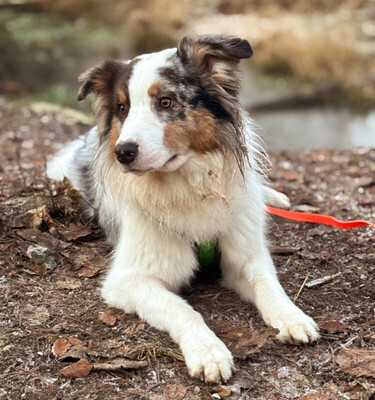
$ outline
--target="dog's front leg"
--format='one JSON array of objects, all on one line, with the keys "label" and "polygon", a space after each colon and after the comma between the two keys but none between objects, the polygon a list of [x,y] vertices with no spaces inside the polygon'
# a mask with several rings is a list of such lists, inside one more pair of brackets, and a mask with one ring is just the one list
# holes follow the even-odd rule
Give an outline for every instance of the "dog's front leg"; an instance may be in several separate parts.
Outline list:
[{"label": "dog's front leg", "polygon": [[235,228],[222,237],[219,244],[222,255],[221,264],[223,275],[223,284],[227,287],[233,289],[245,300],[253,302],[257,307],[266,323],[280,330],[277,337],[280,341],[293,343],[315,341],[319,336],[316,323],[299,309],[288,297],[279,283],[273,263],[265,242],[263,231],[264,219],[261,206],[259,211],[251,214],[245,213],[239,218]]},{"label": "dog's front leg", "polygon": [[194,253],[189,243],[181,239],[166,235],[149,226],[147,231],[142,232],[142,226],[138,221],[137,230],[130,234],[124,234],[116,249],[113,263],[103,285],[102,294],[108,305],[123,309],[127,313],[136,313],[151,325],[159,329],[167,331],[175,342],[179,345],[184,355],[190,374],[194,377],[200,378],[206,381],[217,382],[221,379],[225,381],[231,377],[233,366],[232,355],[226,347],[206,325],[201,315],[197,312],[183,299],[173,292],[188,282],[196,267],[196,261]]}]

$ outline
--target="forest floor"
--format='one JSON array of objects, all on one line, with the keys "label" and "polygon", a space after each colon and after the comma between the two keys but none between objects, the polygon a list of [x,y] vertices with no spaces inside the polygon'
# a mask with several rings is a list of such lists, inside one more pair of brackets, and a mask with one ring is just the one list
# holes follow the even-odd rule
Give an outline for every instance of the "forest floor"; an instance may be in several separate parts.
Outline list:
[{"label": "forest floor", "polygon": [[[233,352],[237,371],[227,384],[212,385],[190,378],[179,349],[165,333],[157,331],[134,315],[127,315],[120,310],[107,308],[98,291],[107,266],[110,249],[95,221],[86,221],[82,215],[80,197],[66,184],[59,185],[46,179],[45,157],[89,128],[60,110],[42,110],[23,105],[1,104],[0,109],[0,288],[0,399],[174,399],[301,399],[305,400],[374,399],[375,393],[375,252],[375,235],[371,227],[346,230],[270,217],[268,232],[270,246],[281,282],[290,297],[320,325],[321,337],[317,343],[302,346],[284,345],[275,341],[275,331],[266,327],[254,307],[241,301],[235,294],[222,288],[215,279],[197,280],[181,294],[204,316],[206,322]],[[271,154],[273,166],[270,177],[275,187],[290,196],[293,209],[331,214],[341,219],[375,219],[375,149],[358,148],[351,150],[322,150],[284,151]],[[314,280],[327,276],[320,284]]]}]

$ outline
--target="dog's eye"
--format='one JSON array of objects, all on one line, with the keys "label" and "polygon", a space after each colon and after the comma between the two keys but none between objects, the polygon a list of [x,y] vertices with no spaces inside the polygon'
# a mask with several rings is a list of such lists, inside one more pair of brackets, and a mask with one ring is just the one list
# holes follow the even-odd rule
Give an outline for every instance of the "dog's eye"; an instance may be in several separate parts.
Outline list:
[{"label": "dog's eye", "polygon": [[173,102],[171,98],[167,97],[164,97],[160,99],[160,106],[163,108],[170,108],[172,106]]},{"label": "dog's eye", "polygon": [[125,111],[125,106],[123,104],[119,104],[117,105],[118,111],[118,113],[124,113]]}]

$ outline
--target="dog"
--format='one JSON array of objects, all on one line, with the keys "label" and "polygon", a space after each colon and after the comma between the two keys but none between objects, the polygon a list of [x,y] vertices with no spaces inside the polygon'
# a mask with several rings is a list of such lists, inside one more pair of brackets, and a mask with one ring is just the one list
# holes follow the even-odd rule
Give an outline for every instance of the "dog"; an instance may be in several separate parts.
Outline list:
[{"label": "dog", "polygon": [[264,152],[254,131],[252,121],[239,103],[240,78],[238,66],[240,60],[251,57],[252,49],[247,40],[226,36],[208,36],[195,39],[184,37],[175,48],[140,56],[128,61],[107,60],[81,74],[78,101],[93,92],[96,96],[93,110],[97,125],[89,133],[70,144],[47,165],[49,178],[62,179],[65,175],[96,210],[99,222],[114,247],[113,259],[100,291],[108,305],[138,315],[152,326],[167,332],[181,348],[190,375],[211,382],[228,381],[234,370],[232,355],[223,342],[208,328],[203,319],[177,292],[192,279],[198,268],[194,245],[216,239],[220,250],[223,287],[236,291],[243,300],[254,303],[266,323],[279,330],[277,337],[281,342],[304,343],[315,341],[319,335],[316,323],[299,309],[287,296],[280,284],[265,239],[265,204],[288,208],[289,199],[268,186],[264,177]]}]

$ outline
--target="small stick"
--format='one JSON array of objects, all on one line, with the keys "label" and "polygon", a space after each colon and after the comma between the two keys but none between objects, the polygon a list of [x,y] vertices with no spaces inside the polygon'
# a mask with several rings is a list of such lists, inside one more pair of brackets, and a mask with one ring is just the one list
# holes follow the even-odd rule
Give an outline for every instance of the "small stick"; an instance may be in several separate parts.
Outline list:
[{"label": "small stick", "polygon": [[321,285],[328,282],[337,277],[341,275],[341,272],[331,275],[328,275],[311,281],[307,283],[306,282],[306,287],[309,288],[311,288],[315,286]]},{"label": "small stick", "polygon": [[308,278],[308,274],[307,274],[299,290],[295,296],[294,295],[293,302],[295,303],[303,289],[306,283]]},{"label": "small stick", "polygon": [[93,368],[95,370],[117,371],[124,369],[134,369],[143,368],[148,366],[148,362],[146,361],[134,361],[123,359],[115,359],[111,361],[113,362],[103,363],[94,363]]}]

